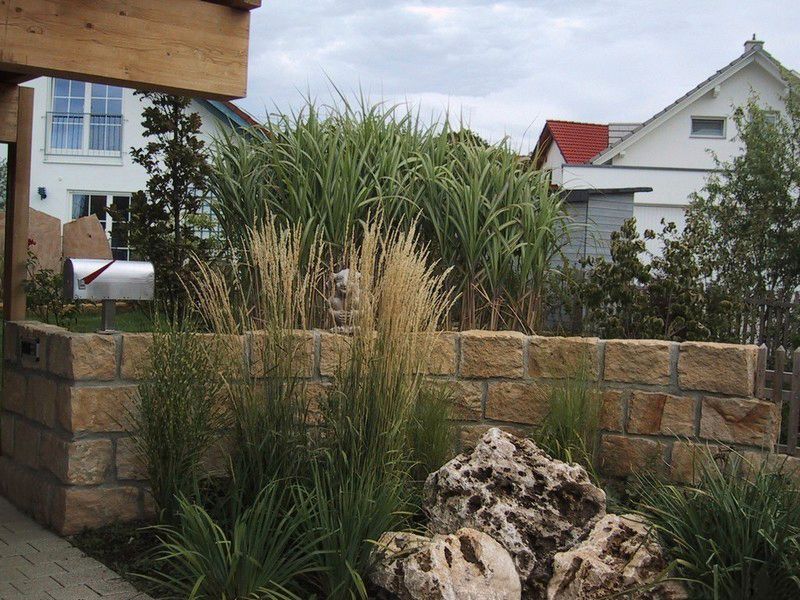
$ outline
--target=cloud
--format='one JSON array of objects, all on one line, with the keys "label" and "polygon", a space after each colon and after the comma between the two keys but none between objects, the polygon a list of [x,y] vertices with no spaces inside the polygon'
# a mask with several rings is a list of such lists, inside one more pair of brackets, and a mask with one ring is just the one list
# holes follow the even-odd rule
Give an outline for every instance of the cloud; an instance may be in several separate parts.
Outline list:
[{"label": "cloud", "polygon": [[795,43],[800,17],[794,0],[754,1],[749,3],[673,1],[505,0],[413,0],[270,0],[252,14],[248,97],[241,105],[258,115],[299,106],[305,93],[327,100],[332,82],[346,92],[366,91],[375,99],[416,102],[425,111],[463,115],[480,134],[495,141],[506,135],[523,148],[534,140],[545,118],[563,118],[591,121],[632,121],[646,119],[738,55],[743,41],[756,31],[768,49],[788,66],[800,67],[800,47]]}]

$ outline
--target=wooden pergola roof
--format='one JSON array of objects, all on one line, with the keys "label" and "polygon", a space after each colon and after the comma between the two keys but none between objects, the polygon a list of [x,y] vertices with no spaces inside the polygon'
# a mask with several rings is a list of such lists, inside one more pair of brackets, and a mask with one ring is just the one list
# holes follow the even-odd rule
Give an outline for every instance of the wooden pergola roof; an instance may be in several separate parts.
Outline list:
[{"label": "wooden pergola roof", "polygon": [[33,90],[17,84],[45,75],[216,99],[230,99],[246,96],[250,11],[261,6],[261,0],[0,0],[0,142],[9,143],[9,168],[5,241],[4,312],[5,319],[23,319],[25,315],[24,281],[27,245]]}]

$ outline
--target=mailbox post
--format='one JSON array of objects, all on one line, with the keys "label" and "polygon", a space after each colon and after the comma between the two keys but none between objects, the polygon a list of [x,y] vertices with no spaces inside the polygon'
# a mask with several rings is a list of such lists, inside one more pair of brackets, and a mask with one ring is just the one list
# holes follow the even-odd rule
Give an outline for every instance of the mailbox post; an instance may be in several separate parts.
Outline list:
[{"label": "mailbox post", "polygon": [[149,301],[153,299],[155,279],[153,263],[141,261],[125,261],[69,258],[64,262],[64,296],[69,299],[102,302],[101,329],[98,333],[113,333],[115,324],[116,301],[123,300]]}]

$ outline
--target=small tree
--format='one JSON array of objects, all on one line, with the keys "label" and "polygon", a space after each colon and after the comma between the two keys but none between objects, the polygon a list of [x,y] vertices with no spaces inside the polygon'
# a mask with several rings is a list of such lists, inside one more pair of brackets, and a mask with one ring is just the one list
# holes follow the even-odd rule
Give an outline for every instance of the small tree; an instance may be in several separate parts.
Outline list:
[{"label": "small tree", "polygon": [[128,224],[129,244],[135,255],[154,263],[157,295],[170,315],[181,311],[185,302],[184,282],[190,275],[190,257],[195,254],[201,259],[209,259],[212,247],[211,241],[198,235],[197,225],[207,188],[207,180],[210,170],[205,143],[198,136],[202,122],[199,113],[187,111],[192,101],[188,98],[153,92],[137,92],[146,104],[143,110],[144,135],[151,140],[143,147],[130,150],[133,161],[143,167],[149,176],[146,190],[136,192],[132,197]]},{"label": "small tree", "polygon": [[743,153],[726,162],[716,159],[718,172],[711,176],[703,191],[694,195],[687,213],[687,241],[696,251],[704,272],[733,298],[773,296],[779,298],[791,295],[800,284],[800,102],[796,85],[790,85],[785,101],[785,114],[769,111],[760,105],[757,97],[752,97],[745,106],[735,110],[734,118]]}]

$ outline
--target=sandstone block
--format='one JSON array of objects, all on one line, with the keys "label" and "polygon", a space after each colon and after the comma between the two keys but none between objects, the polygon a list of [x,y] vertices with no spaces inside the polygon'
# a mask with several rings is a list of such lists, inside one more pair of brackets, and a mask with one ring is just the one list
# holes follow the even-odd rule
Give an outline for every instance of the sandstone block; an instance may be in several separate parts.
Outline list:
[{"label": "sandstone block", "polygon": [[2,404],[4,410],[13,412],[19,414],[25,414],[26,410],[27,395],[26,393],[27,383],[26,378],[22,373],[11,368],[6,367],[4,371],[4,376],[2,394]]},{"label": "sandstone block", "polygon": [[599,360],[599,338],[585,337],[555,337],[531,336],[529,343],[528,366],[528,375],[532,377],[559,378],[574,377],[580,369],[585,369],[590,378],[597,379]]},{"label": "sandstone block", "polygon": [[460,376],[470,378],[485,378],[498,377],[519,378],[523,377],[523,347],[525,336],[520,332],[472,330],[461,333],[461,349]]},{"label": "sandstone block", "polygon": [[711,444],[694,443],[683,441],[677,441],[673,444],[669,475],[671,479],[679,483],[692,484],[699,482],[704,472],[704,468],[717,459],[725,460],[726,450],[719,446]]},{"label": "sandstone block", "polygon": [[511,555],[522,583],[523,598],[538,598],[542,596],[551,574],[553,555],[570,547],[580,540],[605,513],[605,493],[592,484],[585,470],[576,464],[568,464],[551,458],[530,440],[518,438],[493,427],[484,435],[471,453],[462,453],[428,476],[424,486],[423,505],[430,518],[432,532],[446,534],[467,526],[482,532],[499,542]]},{"label": "sandstone block", "polygon": [[141,517],[139,506],[139,488],[132,486],[84,487],[61,487],[56,490],[53,511],[53,526],[60,535],[71,535],[86,529],[94,529],[117,522],[131,521]]},{"label": "sandstone block", "polygon": [[104,439],[83,439],[71,441],[60,438],[57,434],[45,433],[42,437],[40,454],[41,466],[49,470],[64,483],[79,485],[89,485],[102,483],[109,475],[112,463],[112,444],[110,440]]},{"label": "sandstone block", "polygon": [[18,360],[18,333],[19,325],[17,322],[10,321],[6,322],[3,337],[3,356],[4,360],[15,364]]},{"label": "sandstone block", "polygon": [[[20,364],[24,367],[36,370],[46,370],[50,335],[54,335],[67,334],[66,330],[54,325],[46,324],[35,321],[26,321],[18,323],[17,334],[17,351]],[[21,343],[24,343],[31,348],[35,348],[35,354],[25,353],[22,352]]]},{"label": "sandstone block", "polygon": [[133,385],[77,387],[66,384],[60,384],[57,399],[57,415],[59,424],[68,432],[115,432],[124,431],[130,427],[130,412],[133,407],[135,394],[137,387]]},{"label": "sandstone block", "polygon": [[635,390],[631,394],[627,427],[628,433],[673,435],[680,436],[694,436],[694,399],[661,393],[654,393]]},{"label": "sandstone block", "polygon": [[23,419],[15,419],[14,434],[14,456],[15,460],[24,465],[34,469],[39,469],[39,447],[41,432],[37,427],[31,425]]},{"label": "sandstone block", "polygon": [[48,335],[48,363],[50,371],[59,376],[74,380],[113,380],[116,376],[117,367],[116,362],[116,341],[114,336],[95,334],[65,334],[59,333]]},{"label": "sandstone block", "polygon": [[548,414],[550,403],[551,385],[535,382],[489,382],[486,409],[486,417],[491,419],[529,424],[540,424]]},{"label": "sandstone block", "polygon": [[149,333],[127,333],[122,335],[121,374],[121,378],[129,380],[139,380],[148,378],[151,369],[150,360],[151,362],[150,354],[153,341],[153,335]]},{"label": "sandstone block", "polygon": [[648,439],[631,438],[613,434],[605,434],[602,438],[600,450],[600,460],[601,470],[610,477],[625,477],[645,471],[661,471],[664,467],[663,455],[665,446],[662,442]]},{"label": "sandstone block", "polygon": [[605,390],[602,395],[602,401],[600,417],[600,428],[608,431],[622,432],[624,413],[624,400],[625,392],[621,390]]},{"label": "sandstone block", "polygon": [[455,375],[456,371],[456,342],[458,335],[453,332],[441,332],[439,333],[426,335],[423,343],[427,346],[428,357],[426,363],[423,367],[423,373],[430,375]]},{"label": "sandstone block", "polygon": [[456,380],[429,380],[429,385],[440,390],[444,393],[449,394],[453,409],[451,418],[463,420],[478,420],[482,418],[483,414],[483,386],[482,382]]},{"label": "sandstone block", "polygon": [[0,454],[10,457],[13,457],[14,440],[14,425],[15,415],[8,413],[0,415]]},{"label": "sandstone block", "polygon": [[604,379],[610,381],[662,385],[670,384],[670,354],[671,342],[656,340],[608,340],[605,344],[605,356]]},{"label": "sandstone block", "polygon": [[250,372],[253,377],[261,378],[266,376],[272,365],[264,366],[264,359],[270,360],[268,356],[273,356],[272,352],[279,351],[284,355],[290,356],[293,372],[297,377],[311,377],[314,372],[315,351],[314,332],[297,330],[290,333],[281,343],[284,347],[279,350],[272,349],[268,346],[268,342],[275,343],[267,339],[266,334],[262,332],[254,332],[249,335],[250,367]]},{"label": "sandstone block", "polygon": [[51,518],[54,487],[46,478],[44,474],[27,469],[8,457],[0,456],[0,494],[25,511],[31,513],[37,521],[44,523],[49,523]]},{"label": "sandstone block", "polygon": [[678,381],[682,389],[700,390],[747,397],[753,396],[758,348],[754,346],[701,342],[685,342],[680,345],[678,368]]},{"label": "sandstone block", "polygon": [[50,428],[54,428],[56,421],[56,412],[57,384],[55,380],[50,379],[37,375],[31,375],[28,379],[27,391],[26,396],[25,416],[42,424]]},{"label": "sandstone block", "polygon": [[709,440],[757,446],[769,447],[777,441],[780,427],[780,412],[778,406],[769,401],[751,399],[704,397],[702,401],[702,412],[700,424],[700,436]]},{"label": "sandstone block", "polygon": [[349,359],[350,345],[351,338],[344,335],[325,332],[320,332],[320,375],[329,377],[336,375],[339,369],[344,366]]},{"label": "sandstone block", "polygon": [[118,480],[145,480],[147,477],[147,470],[140,457],[133,440],[129,437],[116,439],[116,471]]}]

